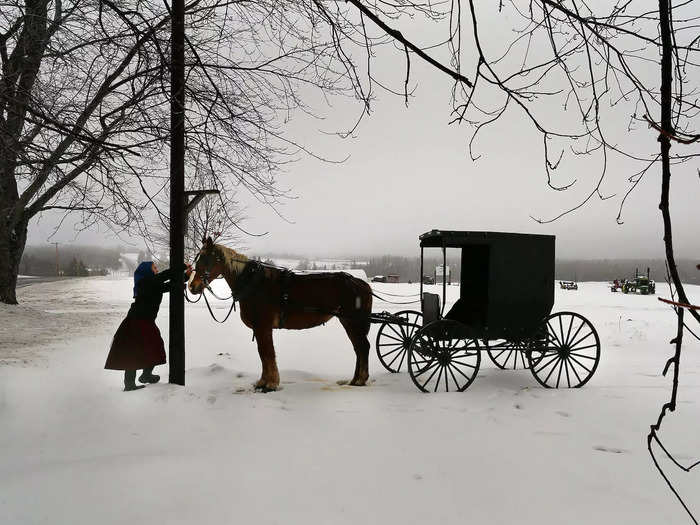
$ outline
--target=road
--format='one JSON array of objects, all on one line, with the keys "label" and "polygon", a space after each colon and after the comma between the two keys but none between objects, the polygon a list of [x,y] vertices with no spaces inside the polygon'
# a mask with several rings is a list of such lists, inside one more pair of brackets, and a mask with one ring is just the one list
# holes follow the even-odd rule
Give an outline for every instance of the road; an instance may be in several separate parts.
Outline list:
[{"label": "road", "polygon": [[19,276],[17,282],[17,288],[19,288],[34,284],[57,281],[59,280],[70,279],[70,277],[44,276],[33,276],[29,277],[23,276]]}]

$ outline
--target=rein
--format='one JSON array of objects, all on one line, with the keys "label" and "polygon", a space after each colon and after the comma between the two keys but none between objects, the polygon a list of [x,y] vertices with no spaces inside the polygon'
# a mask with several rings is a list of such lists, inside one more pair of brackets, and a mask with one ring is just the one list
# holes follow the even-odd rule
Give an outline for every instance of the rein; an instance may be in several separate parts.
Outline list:
[{"label": "rein", "polygon": [[[199,298],[195,301],[189,301],[192,303],[198,302],[201,298],[203,296],[208,310],[213,320],[218,323],[221,324],[225,323],[235,309],[236,299],[232,290],[231,296],[227,298],[221,298],[214,292],[210,285],[209,276],[209,272],[202,272],[202,281],[205,287],[202,291]],[[217,299],[223,301],[232,300],[231,305],[228,312],[222,320],[217,319],[211,307],[205,292],[207,290]]]},{"label": "rein", "polygon": [[233,294],[231,297],[224,299],[221,298],[216,295],[208,284],[206,284],[206,289],[216,298],[220,300],[226,300],[233,299],[231,305],[228,312],[222,321],[218,320],[215,315],[206,296],[204,289],[196,300],[191,300],[186,290],[185,297],[188,302],[192,304],[196,304],[204,297],[207,308],[213,320],[218,323],[223,324],[229,318],[231,314],[235,309],[235,305],[236,299],[233,298]]},{"label": "rein", "polygon": [[226,301],[232,299],[236,300],[234,297],[233,291],[230,296],[226,298],[219,297],[213,290],[210,285],[210,283],[207,278],[206,276],[201,280],[205,283],[205,288],[217,299],[222,301]]},{"label": "rein", "polygon": [[214,314],[213,311],[205,294],[203,290],[201,296],[204,296],[206,306],[213,320],[218,323],[221,324],[225,323],[235,309],[236,299],[232,300],[231,305],[228,312],[223,320],[218,320]]},{"label": "rein", "polygon": [[[420,302],[420,299],[404,302],[391,301],[384,298],[379,295],[373,291],[370,293],[376,298],[380,299],[380,300],[389,304],[400,305],[404,305],[415,304]],[[386,295],[390,295],[392,294],[388,294]],[[409,297],[411,296],[406,296]]]},{"label": "rein", "polygon": [[413,294],[394,294],[382,291],[381,293],[384,295],[392,297],[408,298],[411,297],[419,297],[421,293]]},{"label": "rein", "polygon": [[189,298],[189,294],[186,288],[185,293],[185,298],[189,303],[194,304],[198,303],[201,299],[201,295],[203,294],[199,294],[198,298],[196,300],[192,300]]}]

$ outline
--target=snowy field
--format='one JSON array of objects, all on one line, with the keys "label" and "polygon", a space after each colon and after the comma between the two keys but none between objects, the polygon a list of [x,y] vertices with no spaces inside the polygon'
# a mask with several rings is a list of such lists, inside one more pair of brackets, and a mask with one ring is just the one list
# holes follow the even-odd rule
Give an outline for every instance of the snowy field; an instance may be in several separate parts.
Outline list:
[{"label": "snowy field", "polygon": [[[251,391],[261,369],[252,334],[235,314],[224,326],[213,323],[202,302],[187,306],[187,387],[162,383],[134,392],[122,392],[122,373],[103,370],[108,344],[130,302],[130,279],[91,278],[30,285],[19,289],[20,307],[0,306],[0,524],[254,524],[608,524],[689,523],[687,517],[656,472],[646,450],[646,433],[669,394],[671,380],[659,375],[672,350],[675,316],[655,298],[610,293],[605,283],[581,283],[578,291],[556,290],[555,310],[573,310],[590,318],[601,336],[602,358],[596,374],[582,390],[544,390],[527,371],[500,371],[486,358],[474,383],[465,393],[420,394],[406,374],[387,374],[373,352],[377,326],[372,329],[371,385],[364,387],[338,386],[337,381],[351,378],[355,355],[337,320],[312,330],[274,332],[283,390],[265,395]],[[665,444],[683,463],[697,459],[700,449],[700,343],[689,340],[685,348],[678,410],[666,418],[662,434]],[[683,474],[668,467],[683,497],[700,513],[700,473]],[[416,293],[417,285],[380,284],[377,289],[397,293]],[[164,301],[158,321],[167,343],[167,305]],[[374,311],[405,309],[375,301]],[[689,286],[691,300],[700,301],[700,287]],[[224,316],[227,305],[217,302],[216,314]],[[167,382],[167,365],[156,369]],[[449,287],[451,301],[457,297],[458,287]],[[668,296],[666,286],[658,286],[658,295]]]}]

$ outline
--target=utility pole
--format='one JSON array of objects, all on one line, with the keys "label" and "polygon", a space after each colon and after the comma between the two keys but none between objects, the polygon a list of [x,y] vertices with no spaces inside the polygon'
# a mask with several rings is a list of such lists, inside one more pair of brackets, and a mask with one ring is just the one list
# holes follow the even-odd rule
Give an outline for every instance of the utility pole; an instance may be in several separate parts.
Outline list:
[{"label": "utility pole", "polygon": [[56,272],[56,276],[60,276],[59,263],[59,256],[58,247],[59,243],[57,242],[50,243],[55,245],[55,256]]},{"label": "utility pole", "polygon": [[[178,269],[184,267],[184,249],[186,218],[188,214],[206,195],[220,193],[217,189],[185,191],[184,157],[185,153],[185,85],[184,50],[185,43],[184,0],[172,0],[171,39],[172,43],[171,58],[171,137],[170,164],[170,267]],[[184,293],[183,284],[177,273],[171,281],[169,309],[169,383],[185,386],[185,336]]]},{"label": "utility pole", "polygon": [[[170,162],[170,267],[180,270],[184,263],[185,206],[184,197],[185,112],[185,95],[184,56],[185,34],[184,15],[185,5],[184,0],[172,0],[171,43],[171,139]],[[182,283],[177,273],[171,281],[169,329],[169,382],[185,386],[185,338],[184,315],[184,292]]]}]

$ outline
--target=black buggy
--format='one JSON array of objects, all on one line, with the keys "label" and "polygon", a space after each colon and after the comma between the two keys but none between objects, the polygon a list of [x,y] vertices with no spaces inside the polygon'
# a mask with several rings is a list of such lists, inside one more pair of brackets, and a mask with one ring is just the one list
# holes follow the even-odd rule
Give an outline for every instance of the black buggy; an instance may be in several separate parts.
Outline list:
[{"label": "black buggy", "polygon": [[582,387],[594,375],[600,356],[600,340],[594,327],[586,318],[575,312],[550,313],[554,303],[554,268],[555,236],[511,233],[432,230],[420,236],[422,276],[425,248],[442,248],[444,268],[447,248],[461,248],[460,297],[445,314],[446,282],[442,281],[442,302],[438,294],[424,292],[421,281],[421,312],[406,310],[376,318],[383,323],[378,332],[376,346],[380,361],[390,372],[398,372],[406,365],[414,384],[423,392],[463,391],[474,381],[480,365],[482,350],[486,351],[494,363],[501,369],[529,368],[537,381],[546,388]]}]

